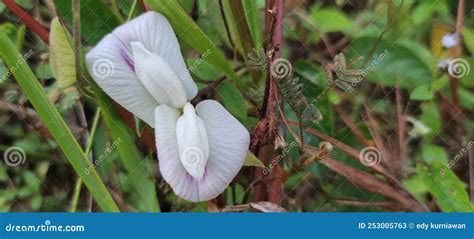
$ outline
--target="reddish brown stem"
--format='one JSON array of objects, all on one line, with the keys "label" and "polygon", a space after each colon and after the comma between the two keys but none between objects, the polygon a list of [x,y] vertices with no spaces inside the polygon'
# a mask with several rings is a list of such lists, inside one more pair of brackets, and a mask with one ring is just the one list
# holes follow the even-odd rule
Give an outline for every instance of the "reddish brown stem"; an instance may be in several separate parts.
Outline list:
[{"label": "reddish brown stem", "polygon": [[12,0],[3,0],[3,2],[7,8],[21,20],[28,28],[34,32],[39,36],[41,40],[47,44],[49,44],[49,33],[47,29],[32,17],[24,10],[20,7]]},{"label": "reddish brown stem", "polygon": [[340,106],[336,106],[335,108],[341,118],[346,125],[352,132],[357,139],[358,139],[360,143],[366,147],[370,146],[369,145],[368,141],[363,134],[358,128],[357,126],[344,110]]},{"label": "reddish brown stem", "polygon": [[[459,86],[458,79],[456,76],[450,75],[450,86],[452,98],[453,103],[456,110],[456,112],[462,112],[458,90]],[[464,9],[464,0],[459,0],[458,5],[456,22],[455,29],[455,35],[460,45],[461,39],[461,32]],[[463,115],[461,114],[456,113],[456,117],[452,118],[455,120],[456,124],[456,134],[459,135],[463,134]],[[458,54],[462,54],[460,50]],[[458,57],[460,56],[456,56],[454,57]]]},{"label": "reddish brown stem", "polygon": [[[265,48],[268,53],[267,72],[267,77],[264,100],[262,106],[262,116],[255,133],[256,137],[255,141],[259,144],[263,142],[274,142],[275,136],[277,122],[276,113],[276,105],[278,101],[278,92],[276,84],[270,71],[272,62],[276,59],[280,57],[280,48],[282,36],[283,4],[283,0],[266,0],[266,16],[265,21],[266,31]],[[254,200],[263,201],[267,200],[276,204],[280,204],[283,193],[283,170],[281,170],[280,165],[277,164],[269,177],[274,179],[266,186],[262,168],[255,171],[255,178],[260,182],[256,184],[254,194]],[[258,148],[258,156],[266,166],[275,159],[276,155],[272,145],[264,145]]]},{"label": "reddish brown stem", "polygon": [[405,141],[406,123],[402,110],[402,98],[399,85],[397,83],[396,90],[396,99],[397,119],[398,147],[399,147],[398,154],[398,159],[397,170],[395,171],[399,172],[402,168],[405,162],[405,148],[404,143]]}]

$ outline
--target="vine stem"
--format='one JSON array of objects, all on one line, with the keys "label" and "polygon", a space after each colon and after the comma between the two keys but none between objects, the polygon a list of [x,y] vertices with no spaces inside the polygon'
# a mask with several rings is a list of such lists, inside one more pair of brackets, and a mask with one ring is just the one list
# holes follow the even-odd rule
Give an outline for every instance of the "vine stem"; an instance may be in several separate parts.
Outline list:
[{"label": "vine stem", "polygon": [[[455,29],[455,35],[460,45],[461,37],[461,33],[462,23],[464,8],[464,0],[459,0],[458,5],[456,22]],[[458,91],[458,81],[456,77],[452,76],[450,76],[450,85],[452,96],[453,104],[456,106],[457,110],[461,109],[460,105],[460,101]]]},{"label": "vine stem", "polygon": [[[276,107],[278,103],[278,91],[276,83],[271,71],[271,66],[274,60],[281,57],[280,48],[282,36],[282,24],[284,7],[283,0],[266,0],[266,14],[265,21],[266,33],[265,46],[268,57],[267,66],[267,77],[264,97],[261,110],[262,110],[261,118],[255,130],[252,145],[257,145],[254,150],[258,153],[258,157],[266,166],[276,158],[276,152],[272,144],[276,138],[277,120],[276,111]],[[280,204],[283,193],[283,170],[279,164],[276,164],[270,175],[271,179],[268,184],[266,182],[267,178],[262,169],[255,170],[255,177],[258,182],[255,186],[254,197],[253,199],[257,201],[269,201],[276,204]]]},{"label": "vine stem", "polygon": [[127,21],[127,22],[131,20],[131,18],[132,18],[137,6],[138,0],[134,0],[129,13],[128,14],[126,21]]},{"label": "vine stem", "polygon": [[3,0],[3,2],[7,8],[23,22],[27,27],[38,35],[42,41],[49,45],[49,31],[42,25],[36,20],[32,17],[24,10],[13,1],[15,0]]},{"label": "vine stem", "polygon": [[[101,112],[100,108],[97,108],[94,118],[90,134],[85,151],[86,156],[91,154],[91,152],[93,143],[96,133],[98,124],[100,121],[100,116]],[[82,179],[79,177],[77,180],[73,195],[73,197],[71,205],[70,212],[75,212],[77,209],[78,202],[82,186]]]}]

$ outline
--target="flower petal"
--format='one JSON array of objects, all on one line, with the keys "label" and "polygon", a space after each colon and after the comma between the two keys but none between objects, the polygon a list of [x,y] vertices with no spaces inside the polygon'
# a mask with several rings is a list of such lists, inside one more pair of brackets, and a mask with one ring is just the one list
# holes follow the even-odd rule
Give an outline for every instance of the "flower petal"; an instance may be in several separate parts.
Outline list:
[{"label": "flower petal", "polygon": [[98,45],[89,52],[86,57],[87,66],[92,77],[102,89],[113,99],[126,109],[137,116],[148,124],[153,127],[154,123],[154,109],[158,104],[137,78],[134,72],[134,67],[131,59],[127,54],[124,46],[117,38],[109,34],[100,41]]},{"label": "flower petal", "polygon": [[195,110],[197,114],[204,124],[208,139],[209,147],[209,155],[203,178],[198,181],[188,173],[180,160],[177,136],[177,122],[179,115],[178,111],[165,105],[158,106],[155,111],[155,121],[156,119],[155,131],[160,171],[163,177],[170,185],[178,196],[193,202],[209,200],[216,197],[225,190],[242,166],[247,152],[250,141],[249,133],[245,127],[238,121],[217,102],[212,100],[207,100],[198,104]]},{"label": "flower petal", "polygon": [[182,164],[186,170],[195,180],[199,181],[203,178],[207,161],[209,156],[209,147],[206,129],[202,120],[197,116],[193,106],[189,103],[187,103],[183,111],[183,115],[178,120],[176,133],[180,159]]},{"label": "flower petal", "polygon": [[235,118],[219,103],[213,100],[206,100],[199,103],[196,107],[197,114],[203,121],[207,130],[209,145],[209,157],[206,169],[206,174],[202,181],[199,182],[199,196],[200,200],[208,200],[214,198],[224,191],[242,167],[247,153],[250,141],[250,137],[247,129]]},{"label": "flower petal", "polygon": [[187,93],[188,100],[190,100],[196,96],[197,92],[197,87],[191,77],[187,68],[180,50],[180,46],[173,30],[170,24],[166,18],[157,12],[150,11],[134,19],[113,31],[113,35],[117,37],[124,45],[129,46],[130,42],[137,41],[144,44],[145,48],[163,58],[171,67],[182,83]]},{"label": "flower petal", "polygon": [[161,57],[154,53],[148,51],[141,42],[131,42],[136,74],[145,87],[156,100],[160,104],[164,104],[178,108],[182,108],[186,103],[187,99],[185,90],[182,84],[167,62]]},{"label": "flower petal", "polygon": [[168,184],[169,183],[175,193],[184,198],[191,201],[195,201],[199,199],[198,189],[196,185],[196,181],[187,173],[180,160],[176,134],[176,126],[179,115],[179,111],[166,105],[160,105],[155,110],[155,130],[156,144],[160,171],[162,176]]},{"label": "flower petal", "polygon": [[117,28],[111,33],[104,37],[86,56],[86,60],[88,68],[93,78],[104,91],[113,99],[126,109],[136,115],[152,127],[154,126],[154,110],[158,104],[151,94],[147,91],[143,85],[138,79],[134,71],[135,65],[132,54],[131,42],[137,41],[142,43],[146,49],[156,54],[165,60],[180,80],[185,89],[188,100],[194,98],[197,93],[197,86],[193,81],[187,69],[180,51],[180,47],[175,35],[167,19],[158,13],[154,12],[148,12]]}]

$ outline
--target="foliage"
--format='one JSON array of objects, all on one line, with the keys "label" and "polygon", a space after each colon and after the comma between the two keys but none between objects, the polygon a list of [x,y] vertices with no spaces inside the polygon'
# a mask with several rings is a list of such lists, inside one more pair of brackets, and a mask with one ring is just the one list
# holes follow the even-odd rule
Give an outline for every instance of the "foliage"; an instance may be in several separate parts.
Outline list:
[{"label": "foliage", "polygon": [[[443,36],[456,32],[457,1],[309,1],[287,0],[285,4],[281,46],[269,46],[268,16],[275,12],[265,8],[265,1],[161,0],[129,1],[81,0],[79,9],[81,49],[74,49],[72,1],[53,0],[56,13],[44,1],[14,1],[31,14],[50,31],[50,45],[43,43],[31,26],[25,25],[5,4],[0,3],[0,148],[2,156],[13,146],[20,147],[27,157],[21,166],[12,167],[0,161],[0,211],[67,211],[73,208],[79,211],[204,211],[267,210],[278,207],[257,201],[259,187],[258,176],[268,181],[264,193],[283,189],[281,206],[289,211],[414,211],[473,212],[474,208],[469,198],[469,152],[473,150],[474,86],[472,79],[474,72],[474,28],[473,3],[466,1],[458,46],[447,48],[442,45]],[[81,72],[76,72],[75,54],[83,55],[116,27],[147,10],[158,11],[169,20],[177,36],[187,66],[200,91],[193,103],[208,98],[216,99],[251,131],[252,142],[243,168],[222,195],[210,202],[191,203],[177,197],[159,174],[151,129],[114,103],[90,78],[81,57]],[[266,107],[275,107],[274,118],[266,118],[263,106],[268,99],[268,79],[273,79],[278,89],[276,99]],[[372,164],[361,160],[363,150],[374,146],[381,157]],[[272,77],[276,60],[286,60],[287,75]],[[452,59],[462,62],[465,73],[453,76]],[[261,153],[266,145],[271,154]],[[281,55],[279,59],[272,59],[276,51]],[[104,159],[97,164],[92,161],[100,158]]]}]

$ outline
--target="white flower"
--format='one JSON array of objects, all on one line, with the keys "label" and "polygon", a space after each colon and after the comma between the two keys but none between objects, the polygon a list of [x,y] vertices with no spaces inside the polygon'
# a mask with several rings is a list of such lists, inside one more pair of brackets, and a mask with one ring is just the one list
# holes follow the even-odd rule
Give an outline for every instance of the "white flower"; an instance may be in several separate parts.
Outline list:
[{"label": "white flower", "polygon": [[446,71],[449,65],[452,60],[453,59],[450,58],[446,59],[441,59],[437,64],[438,69],[442,70],[444,71],[445,69]]},{"label": "white flower", "polygon": [[458,43],[458,39],[456,35],[457,34],[446,34],[442,39],[442,45],[446,48],[450,48],[456,46]]},{"label": "white flower", "polygon": [[421,121],[414,118],[410,116],[408,116],[407,119],[408,122],[412,123],[413,127],[411,131],[410,130],[409,135],[416,138],[417,137],[423,136],[426,135],[431,132],[431,129],[427,126]]},{"label": "white flower", "polygon": [[[243,125],[236,119],[217,101],[207,99],[194,106],[188,102],[197,95],[197,88],[186,67],[175,34],[166,18],[155,12],[148,12],[119,27],[102,39],[86,56],[87,64],[93,78],[110,97],[155,129],[156,144],[160,170],[163,177],[171,186],[176,194],[190,201],[202,201],[214,198],[224,191],[243,165],[250,141],[249,133]],[[107,77],[100,74],[104,71],[93,68],[100,64],[93,64],[102,61],[111,62]]]}]

